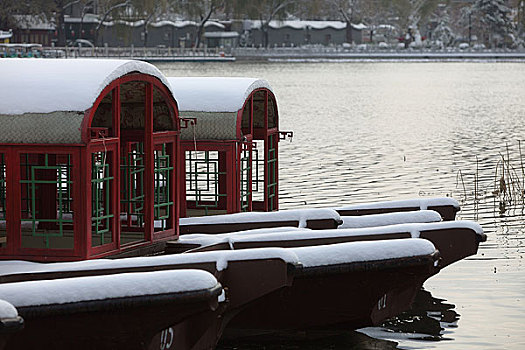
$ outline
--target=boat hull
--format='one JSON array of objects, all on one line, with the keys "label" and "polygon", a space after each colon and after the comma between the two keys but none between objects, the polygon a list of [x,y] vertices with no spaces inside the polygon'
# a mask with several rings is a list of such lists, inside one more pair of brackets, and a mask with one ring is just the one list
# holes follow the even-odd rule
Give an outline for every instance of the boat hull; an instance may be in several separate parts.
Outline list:
[{"label": "boat hull", "polygon": [[436,257],[427,256],[410,259],[389,260],[320,267],[298,271],[291,286],[276,291],[247,305],[228,325],[227,335],[256,334],[271,331],[320,329],[325,328],[333,329],[337,328],[354,329],[377,324],[408,309],[424,281],[435,272],[434,264]]},{"label": "boat hull", "polygon": [[122,298],[118,300],[104,300],[52,306],[41,306],[18,308],[19,312],[25,321],[25,327],[14,336],[7,340],[5,349],[123,349],[141,349],[151,342],[155,334],[169,325],[179,323],[190,317],[195,318],[206,318],[208,313],[217,307],[217,297],[221,290],[220,286],[206,291],[184,295],[147,296],[139,298]]}]

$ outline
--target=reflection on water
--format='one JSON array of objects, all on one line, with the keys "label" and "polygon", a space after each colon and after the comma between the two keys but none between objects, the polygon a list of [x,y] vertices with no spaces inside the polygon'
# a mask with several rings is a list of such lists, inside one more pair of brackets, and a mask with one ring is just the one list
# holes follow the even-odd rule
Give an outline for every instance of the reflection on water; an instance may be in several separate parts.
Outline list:
[{"label": "reflection on water", "polygon": [[[525,333],[523,329],[525,310],[525,270],[523,265],[525,253],[525,172],[522,142],[525,138],[525,63],[464,62],[449,63],[429,62],[352,62],[341,63],[288,64],[284,63],[184,64],[158,64],[161,71],[172,76],[248,76],[266,78],[271,84],[278,99],[281,130],[294,130],[294,142],[280,142],[279,149],[280,206],[284,209],[290,208],[339,206],[371,201],[401,199],[423,196],[451,196],[459,200],[462,206],[459,218],[479,221],[488,236],[488,241],[481,245],[478,255],[449,266],[425,283],[425,288],[434,294],[452,301],[457,307],[446,310],[434,310],[435,305],[447,305],[435,299],[415,317],[392,321],[383,333],[379,327],[373,337],[392,340],[392,335],[405,336],[395,328],[409,326],[429,340],[414,340],[407,345],[408,338],[396,339],[399,347],[453,349],[525,349]],[[438,312],[442,315],[439,324],[431,320]],[[335,348],[325,344],[317,348]]]},{"label": "reflection on water", "polygon": [[428,341],[452,340],[450,333],[457,327],[460,316],[455,309],[455,305],[447,303],[445,300],[433,297],[430,292],[422,289],[417,295],[411,310],[387,321],[379,327],[373,327],[362,329],[363,333],[376,338],[391,339],[404,339]]},{"label": "reflection on water", "polygon": [[456,326],[460,316],[455,310],[455,305],[445,302],[445,300],[433,297],[430,292],[422,289],[418,293],[411,309],[394,318],[387,321],[380,326],[364,328],[357,331],[321,331],[299,332],[288,332],[241,339],[227,339],[222,341],[217,349],[222,350],[231,350],[236,349],[240,350],[279,349],[285,350],[292,349],[353,349],[357,350],[380,349],[396,349],[403,348],[402,343],[407,340],[432,341],[450,340],[450,334]]}]

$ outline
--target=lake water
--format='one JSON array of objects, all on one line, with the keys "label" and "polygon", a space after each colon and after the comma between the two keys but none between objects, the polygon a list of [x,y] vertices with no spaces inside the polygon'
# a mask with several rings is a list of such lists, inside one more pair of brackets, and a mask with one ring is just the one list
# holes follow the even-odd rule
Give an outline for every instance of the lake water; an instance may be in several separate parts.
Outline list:
[{"label": "lake water", "polygon": [[525,154],[525,104],[525,63],[509,62],[344,62],[302,63],[239,63],[181,63],[157,64],[164,73],[171,76],[247,76],[267,79],[273,87],[278,100],[281,130],[294,130],[293,142],[280,142],[280,207],[285,208],[336,206],[365,202],[433,196],[452,196],[460,201],[462,208],[459,218],[479,221],[488,236],[488,241],[482,244],[477,255],[450,266],[426,282],[413,310],[383,325],[351,332],[326,335],[314,340],[263,339],[255,343],[226,343],[220,346],[227,349],[525,349],[525,216],[524,212]]}]

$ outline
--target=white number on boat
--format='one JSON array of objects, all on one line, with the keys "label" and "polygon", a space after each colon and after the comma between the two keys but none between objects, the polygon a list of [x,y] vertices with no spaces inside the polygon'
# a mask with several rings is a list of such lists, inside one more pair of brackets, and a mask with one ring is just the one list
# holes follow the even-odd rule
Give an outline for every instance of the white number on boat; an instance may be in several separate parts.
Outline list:
[{"label": "white number on boat", "polygon": [[160,350],[166,350],[170,349],[173,344],[174,336],[174,332],[172,328],[171,327],[167,329],[166,329],[161,332],[160,346]]}]

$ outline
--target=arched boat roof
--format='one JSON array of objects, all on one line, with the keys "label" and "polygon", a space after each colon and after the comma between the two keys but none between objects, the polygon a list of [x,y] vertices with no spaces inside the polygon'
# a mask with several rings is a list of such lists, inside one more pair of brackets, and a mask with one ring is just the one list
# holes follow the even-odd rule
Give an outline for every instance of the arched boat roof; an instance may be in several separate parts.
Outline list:
[{"label": "arched boat roof", "polygon": [[273,91],[270,85],[266,80],[254,78],[228,77],[168,77],[174,96],[177,101],[180,112],[190,111],[195,112],[236,112],[242,109],[246,100],[254,90],[264,88]]},{"label": "arched boat roof", "polygon": [[7,115],[16,115],[30,113],[47,113],[65,111],[83,112],[91,108],[94,103],[106,86],[116,79],[129,73],[136,72],[156,77],[170,90],[170,85],[162,73],[154,66],[145,62],[130,60],[74,59],[2,59],[0,66],[0,75],[2,82],[0,89],[0,114]]}]

